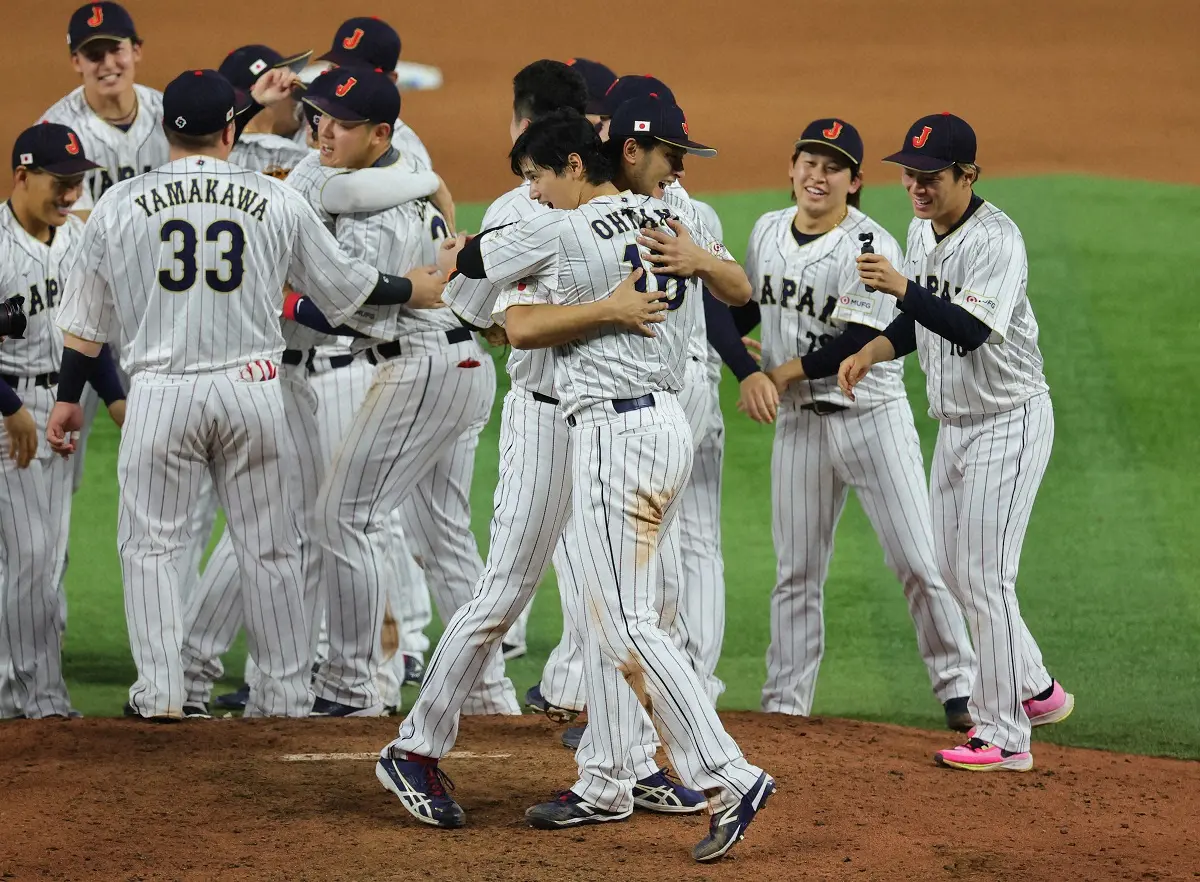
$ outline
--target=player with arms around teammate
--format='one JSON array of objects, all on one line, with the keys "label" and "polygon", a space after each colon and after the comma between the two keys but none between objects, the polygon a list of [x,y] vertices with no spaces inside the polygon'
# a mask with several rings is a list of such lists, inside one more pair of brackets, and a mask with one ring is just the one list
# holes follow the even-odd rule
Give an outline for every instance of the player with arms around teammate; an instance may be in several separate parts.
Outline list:
[{"label": "player with arms around teammate", "polygon": [[823,593],[838,524],[850,488],[854,489],[884,549],[885,559],[903,587],[934,693],[944,705],[949,727],[965,732],[972,725],[965,709],[972,682],[974,659],[958,605],[944,583],[935,557],[921,450],[898,361],[875,373],[849,406],[835,387],[839,363],[885,329],[896,314],[892,301],[864,291],[855,260],[865,246],[898,262],[901,248],[885,229],[859,210],[863,148],[857,129],[843,120],[830,118],[810,122],[795,145],[790,172],[796,206],[768,213],[755,224],[748,244],[747,264],[763,326],[763,370],[744,381],[739,407],[757,421],[776,424],[772,469],[773,536],[778,562],[771,607],[771,634],[762,704],[764,712],[810,715],[824,644]]},{"label": "player with arms around teammate", "polygon": [[966,744],[936,753],[938,764],[971,771],[1030,770],[1030,727],[1057,722],[1070,714],[1075,700],[1046,671],[1039,648],[1020,615],[1015,589],[1020,554],[1034,499],[1050,457],[1054,429],[1053,412],[1038,345],[1038,328],[1027,293],[1028,264],[1022,235],[1010,217],[972,192],[978,176],[975,133],[965,121],[948,113],[920,118],[908,131],[902,149],[884,160],[902,166],[902,180],[914,209],[902,271],[882,253],[858,258],[860,278],[876,290],[873,299],[894,298],[902,314],[879,336],[841,363],[838,384],[853,401],[886,363],[916,350],[926,376],[931,415],[940,422],[932,469],[931,488],[935,547],[944,576],[963,607],[980,664],[968,706],[975,725]]},{"label": "player with arms around teammate", "polygon": [[[665,228],[676,215],[658,199],[618,192],[611,182],[612,169],[593,127],[582,117],[564,110],[528,130],[513,148],[512,160],[531,182],[531,195],[559,209],[475,238],[457,255],[457,271],[504,286],[526,279],[539,285],[508,289],[497,305],[515,347],[558,347],[556,386],[571,433],[572,507],[576,536],[584,545],[577,557],[585,606],[600,611],[577,622],[583,636],[592,745],[616,766],[595,777],[587,798],[573,789],[551,804],[533,807],[526,816],[574,813],[580,819],[620,820],[630,809],[607,811],[596,802],[631,804],[632,777],[622,747],[630,739],[620,728],[640,714],[639,698],[652,710],[664,742],[687,786],[707,792],[713,812],[709,834],[692,852],[700,862],[720,858],[740,838],[775,786],[770,776],[747,762],[723,727],[688,661],[660,626],[661,609],[656,608],[659,541],[677,511],[679,494],[691,468],[692,441],[687,419],[675,396],[682,384],[691,313],[681,307],[685,289],[678,280],[646,273],[646,289],[660,291],[668,301],[668,319],[652,327],[653,336],[608,327],[579,336],[579,323],[596,310],[625,277],[644,263],[637,241],[643,227]],[[672,106],[642,120],[649,132],[697,150],[682,128],[682,113]],[[628,688],[614,689],[611,669],[619,670]]]},{"label": "player with arms around teammate", "polygon": [[[84,224],[69,213],[82,191],[84,174],[98,166],[88,159],[75,131],[59,124],[39,124],[19,135],[13,149],[13,193],[0,212],[0,294],[7,296],[0,325],[0,411],[3,416],[0,449],[0,537],[0,659],[0,717],[66,717],[72,714],[61,666],[61,627],[65,617],[60,583],[69,525],[72,477],[70,466],[40,440],[52,408],[63,341],[54,321],[61,289],[78,248]],[[104,369],[118,396],[111,411],[119,426],[123,415],[123,396],[110,357]]]},{"label": "player with arms around teammate", "polygon": [[52,448],[69,455],[82,415],[77,403],[98,351],[114,332],[131,379],[128,426],[119,450],[120,513],[118,539],[124,580],[127,623],[138,672],[126,713],[154,719],[179,719],[184,713],[179,587],[181,562],[189,537],[188,518],[203,471],[209,472],[230,525],[240,563],[249,643],[263,675],[246,708],[249,715],[306,715],[311,705],[308,628],[301,600],[297,529],[283,464],[293,459],[275,364],[284,350],[278,315],[285,278],[297,279],[337,322],[349,317],[365,302],[392,303],[407,301],[413,287],[345,256],[302,199],[280,182],[227,163],[235,135],[233,87],[215,71],[187,71],[169,84],[164,97],[172,161],[159,169],[117,185],[91,214],[65,293],[58,322],[66,334],[58,398],[46,432]]},{"label": "player with arms around teammate", "polygon": [[[305,123],[299,100],[290,95],[259,111],[244,125],[229,160],[241,167],[283,177],[309,153],[308,148],[294,138]],[[238,91],[242,107],[253,111],[251,92],[261,78],[274,70],[284,74],[289,82],[299,84],[297,74],[311,56],[311,50],[286,57],[270,47],[258,43],[236,48],[222,61],[218,70]]]},{"label": "player with arms around teammate", "polygon": [[[417,527],[409,535],[426,563],[426,579],[445,622],[469,599],[482,565],[470,530],[469,491],[478,436],[487,420],[495,387],[494,368],[466,326],[447,308],[425,310],[360,310],[354,325],[366,335],[351,345],[371,364],[379,366],[373,388],[334,455],[317,504],[317,527],[330,587],[328,660],[316,675],[317,708],[331,715],[378,715],[384,710],[375,679],[381,656],[383,579],[396,578],[392,557],[382,553],[379,540],[389,514],[404,505]],[[322,162],[334,167],[357,168],[404,161],[389,139],[399,111],[400,97],[391,81],[378,72],[346,67],[327,72],[313,85],[321,87],[305,100],[319,109]],[[337,220],[338,239],[349,253],[362,256],[389,271],[426,274],[435,285],[439,302],[442,282],[434,263],[437,239],[446,237],[446,220],[424,199],[384,211],[340,215]],[[498,652],[473,697],[477,713],[519,713]],[[288,308],[297,319],[310,324],[309,303],[300,297]]]},{"label": "player with arms around teammate", "polygon": [[168,146],[162,128],[162,95],[157,90],[135,83],[136,69],[142,58],[142,41],[128,12],[116,2],[102,2],[80,6],[71,16],[68,29],[68,41],[73,67],[83,80],[81,85],[42,114],[46,121],[60,123],[75,130],[89,156],[99,167],[86,175],[84,192],[74,210],[87,212],[113,184],[162,165],[168,159]]}]

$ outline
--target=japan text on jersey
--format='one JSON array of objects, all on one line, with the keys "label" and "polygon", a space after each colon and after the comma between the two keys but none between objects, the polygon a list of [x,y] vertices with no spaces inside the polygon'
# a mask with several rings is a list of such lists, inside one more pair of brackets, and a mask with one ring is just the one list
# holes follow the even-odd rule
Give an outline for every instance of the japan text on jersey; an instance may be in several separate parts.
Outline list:
[{"label": "japan text on jersey", "polygon": [[1014,222],[997,207],[984,201],[960,227],[938,242],[929,220],[914,219],[910,225],[904,267],[905,275],[928,288],[935,288],[942,298],[958,305],[992,330],[988,342],[971,352],[918,325],[916,331],[918,356],[926,377],[931,416],[941,420],[1013,410],[1035,395],[1048,392],[1038,340],[1039,330],[1027,293],[1028,265],[1023,237]]}]

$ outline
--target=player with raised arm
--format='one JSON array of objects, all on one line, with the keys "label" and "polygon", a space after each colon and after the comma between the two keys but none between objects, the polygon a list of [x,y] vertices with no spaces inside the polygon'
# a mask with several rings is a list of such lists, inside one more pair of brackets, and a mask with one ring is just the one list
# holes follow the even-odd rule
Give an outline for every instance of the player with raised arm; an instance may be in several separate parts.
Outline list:
[{"label": "player with raised arm", "polygon": [[759,422],[775,424],[772,476],[773,535],[778,564],[771,604],[771,635],[761,707],[771,713],[810,715],[824,644],[823,596],[837,528],[850,488],[854,489],[884,549],[884,558],[902,585],[934,693],[943,705],[949,727],[964,732],[972,725],[966,708],[975,662],[958,604],[943,582],[934,552],[923,460],[899,361],[876,372],[849,406],[836,389],[836,371],[842,360],[881,332],[896,315],[891,299],[872,297],[859,280],[856,259],[864,247],[899,262],[901,250],[889,233],[859,209],[863,144],[856,128],[843,119],[827,118],[809,122],[794,146],[790,170],[795,206],[764,214],[753,227],[747,250],[747,265],[762,323],[762,382],[773,382],[778,403],[762,407],[752,383],[744,383],[739,408]]},{"label": "player with raised arm", "polygon": [[1045,669],[1040,650],[1022,618],[1015,591],[1021,549],[1036,494],[1050,457],[1054,429],[1053,412],[1038,344],[1038,326],[1027,294],[1028,266],[1023,236],[1008,215],[973,192],[978,176],[976,134],[963,119],[947,113],[920,118],[908,131],[901,150],[883,161],[898,164],[916,216],[910,224],[902,271],[882,253],[857,258],[865,296],[875,301],[894,298],[901,314],[878,336],[842,362],[837,378],[844,393],[854,402],[879,371],[870,369],[916,350],[926,376],[931,415],[940,422],[932,469],[931,490],[935,549],[945,579],[965,611],[979,666],[968,706],[974,725],[965,744],[936,753],[938,764],[968,771],[1029,770],[1034,765],[1030,745],[1031,727],[1060,721],[1070,715],[1075,701]]},{"label": "player with raised arm", "polygon": [[66,335],[57,401],[46,430],[51,447],[64,455],[73,453],[82,415],[77,401],[103,343],[113,337],[131,378],[129,415],[119,451],[120,513],[118,533],[130,640],[138,673],[126,712],[143,718],[171,720],[184,716],[179,588],[180,564],[189,536],[188,517],[202,473],[209,472],[230,523],[242,573],[249,641],[263,674],[246,707],[249,715],[305,716],[312,705],[307,621],[302,605],[295,515],[282,462],[293,458],[275,366],[285,348],[278,319],[285,279],[292,278],[337,322],[349,319],[364,303],[395,304],[410,301],[414,287],[344,255],[304,201],[282,183],[227,163],[235,134],[235,89],[215,71],[195,70],[176,77],[163,95],[172,160],[161,168],[116,185],[90,216],[60,309],[59,323]]}]

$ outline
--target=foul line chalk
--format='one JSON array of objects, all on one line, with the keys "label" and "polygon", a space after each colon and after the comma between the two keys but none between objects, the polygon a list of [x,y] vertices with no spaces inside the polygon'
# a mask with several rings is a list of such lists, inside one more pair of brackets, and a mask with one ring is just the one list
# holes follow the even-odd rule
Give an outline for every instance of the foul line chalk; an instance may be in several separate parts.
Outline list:
[{"label": "foul line chalk", "polygon": [[[286,762],[356,761],[378,760],[380,755],[376,752],[364,753],[320,753],[283,755],[280,760]],[[441,759],[461,760],[484,759],[505,759],[510,758],[511,754],[504,753],[482,754],[469,751],[452,751]]]}]

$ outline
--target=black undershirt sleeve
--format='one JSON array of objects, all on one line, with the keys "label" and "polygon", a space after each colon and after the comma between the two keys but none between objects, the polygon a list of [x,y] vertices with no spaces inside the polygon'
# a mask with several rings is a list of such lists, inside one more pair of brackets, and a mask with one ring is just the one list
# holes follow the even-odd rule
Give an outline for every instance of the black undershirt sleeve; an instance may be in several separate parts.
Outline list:
[{"label": "black undershirt sleeve", "polygon": [[106,343],[102,348],[97,360],[94,370],[89,382],[107,407],[117,402],[126,398],[126,394],[120,380],[110,346]]},{"label": "black undershirt sleeve", "polygon": [[469,278],[476,279],[483,279],[487,278],[481,251],[481,243],[482,237],[489,233],[512,224],[505,224],[499,226],[486,229],[474,236],[470,237],[458,255],[456,265],[457,272]]},{"label": "black undershirt sleeve", "polygon": [[719,301],[705,287],[703,293],[707,339],[739,382],[761,369],[742,341],[742,336],[739,332],[729,306]]},{"label": "black undershirt sleeve", "polygon": [[894,358],[898,358],[916,351],[915,323],[912,317],[903,313],[895,318],[891,324],[884,330],[883,335],[892,343],[895,353]]},{"label": "black undershirt sleeve", "polygon": [[364,302],[369,305],[388,306],[405,304],[411,299],[412,291],[412,281],[402,276],[381,273],[375,286]]},{"label": "black undershirt sleeve", "polygon": [[752,300],[741,306],[729,308],[734,320],[737,331],[740,336],[746,336],[761,324],[761,310],[758,302]]},{"label": "black undershirt sleeve", "polygon": [[843,359],[856,353],[881,333],[876,329],[856,323],[849,323],[843,333],[824,346],[800,358],[801,363],[807,379],[814,380],[836,375]]},{"label": "black undershirt sleeve", "polygon": [[344,325],[340,326],[332,326],[316,305],[306,297],[302,297],[296,302],[293,320],[310,328],[326,334],[338,336],[347,336],[364,338],[366,335]]},{"label": "black undershirt sleeve", "polygon": [[0,380],[0,416],[7,417],[13,415],[23,406],[23,402],[19,396],[4,380]]},{"label": "black undershirt sleeve", "polygon": [[934,292],[909,279],[904,297],[897,302],[903,313],[933,332],[968,351],[973,351],[983,345],[992,333],[990,328],[959,305],[943,299]]}]

